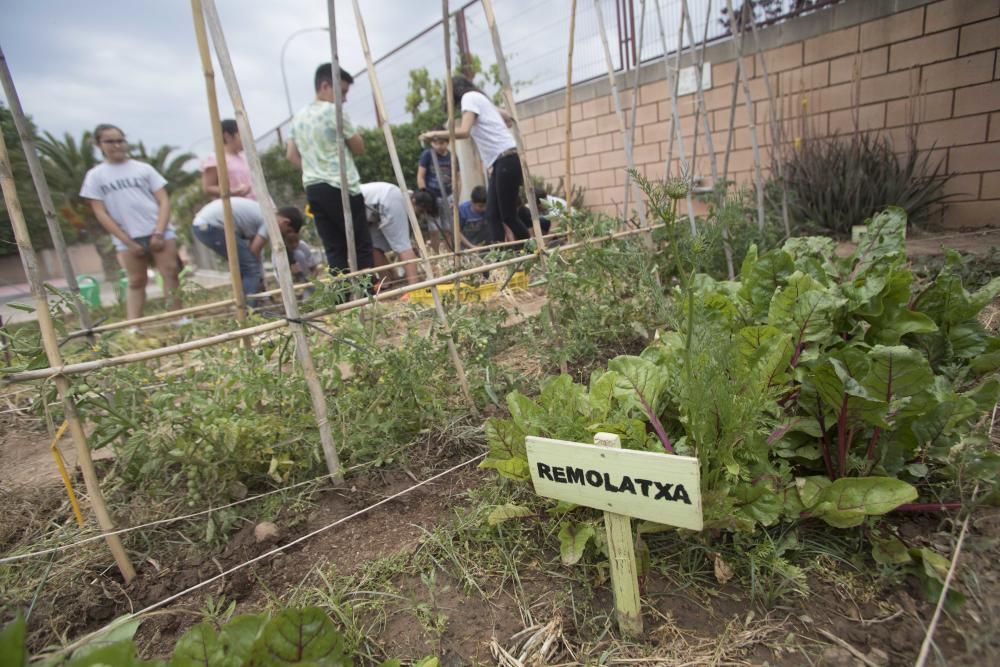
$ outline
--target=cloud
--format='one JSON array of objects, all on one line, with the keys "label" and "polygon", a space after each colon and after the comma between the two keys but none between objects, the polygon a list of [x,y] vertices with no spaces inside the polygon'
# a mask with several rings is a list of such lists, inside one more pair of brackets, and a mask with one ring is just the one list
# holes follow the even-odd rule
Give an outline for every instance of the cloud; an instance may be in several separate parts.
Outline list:
[{"label": "cloud", "polygon": [[[149,146],[168,144],[204,152],[210,147],[207,105],[189,3],[179,0],[104,0],[94,4],[75,0],[0,0],[0,39],[24,106],[41,130],[76,135],[102,121],[120,124],[132,140],[142,140]],[[316,0],[216,0],[253,132],[258,136],[288,118],[281,66],[281,48],[297,30],[327,25],[326,3]],[[523,82],[517,97],[529,97],[564,86],[568,32],[567,7],[528,0],[495,0],[497,19],[513,79]],[[407,0],[360,0],[372,52],[377,59],[440,18],[440,4]],[[439,27],[378,65],[377,72],[392,122],[409,120],[404,108],[409,70],[424,66],[437,78],[444,76],[443,32]],[[290,39],[285,57],[292,108],[298,109],[313,98],[312,78],[316,65],[331,58],[327,32],[305,32]],[[578,3],[574,79],[581,80],[606,74],[592,3]],[[338,38],[342,65],[354,73],[365,69],[351,3],[337,3]],[[470,45],[487,68],[496,61],[481,6],[475,3],[466,11]],[[351,91],[346,108],[356,124],[373,126],[375,119],[370,86],[363,76]],[[233,111],[217,65],[216,81],[222,113],[227,117]],[[613,2],[605,0],[604,17],[612,44],[616,41]],[[656,51],[659,47],[651,17],[647,17],[647,40]],[[697,0],[691,3],[694,16],[704,15]],[[669,15],[675,8],[673,0],[663,0]],[[465,0],[452,0],[451,6],[457,9]]]}]

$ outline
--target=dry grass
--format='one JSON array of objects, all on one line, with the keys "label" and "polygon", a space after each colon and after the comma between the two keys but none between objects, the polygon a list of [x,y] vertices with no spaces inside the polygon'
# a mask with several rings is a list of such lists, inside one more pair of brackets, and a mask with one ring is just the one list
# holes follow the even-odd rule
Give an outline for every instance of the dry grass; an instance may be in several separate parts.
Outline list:
[{"label": "dry grass", "polygon": [[979,320],[990,334],[995,336],[1000,335],[1000,298],[998,298],[986,306],[979,314]]},{"label": "dry grass", "polygon": [[733,666],[759,664],[750,654],[756,647],[777,644],[788,632],[784,625],[787,620],[770,617],[756,619],[752,612],[741,618],[732,618],[715,637],[681,629],[671,615],[659,616],[660,623],[649,630],[649,645],[642,645],[615,639],[575,646],[563,633],[562,619],[558,615],[544,625],[540,623],[516,633],[503,646],[494,638],[489,646],[500,667],[531,667],[542,665],[561,667],[595,664],[595,657],[600,656],[599,665],[645,665],[661,667],[693,667],[697,665]]}]

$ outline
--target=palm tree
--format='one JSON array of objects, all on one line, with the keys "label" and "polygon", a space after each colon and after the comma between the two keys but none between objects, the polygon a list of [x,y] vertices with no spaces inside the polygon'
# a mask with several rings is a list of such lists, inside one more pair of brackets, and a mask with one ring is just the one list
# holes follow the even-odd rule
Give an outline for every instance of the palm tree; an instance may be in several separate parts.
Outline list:
[{"label": "palm tree", "polygon": [[184,169],[185,164],[197,158],[193,153],[185,152],[171,157],[171,153],[176,150],[176,147],[164,145],[151,154],[147,151],[142,141],[132,148],[132,157],[141,161],[146,162],[155,168],[168,182],[167,189],[172,193],[185,187],[198,179],[199,175],[198,171],[188,171]]},{"label": "palm tree", "polygon": [[[31,239],[37,249],[51,246],[51,240],[41,207],[33,187],[26,160],[11,113],[4,106],[0,104],[0,128],[9,153],[9,158],[18,197]],[[5,201],[0,196],[0,256],[18,253],[11,223]],[[29,131],[35,135],[35,127],[28,118]]]}]

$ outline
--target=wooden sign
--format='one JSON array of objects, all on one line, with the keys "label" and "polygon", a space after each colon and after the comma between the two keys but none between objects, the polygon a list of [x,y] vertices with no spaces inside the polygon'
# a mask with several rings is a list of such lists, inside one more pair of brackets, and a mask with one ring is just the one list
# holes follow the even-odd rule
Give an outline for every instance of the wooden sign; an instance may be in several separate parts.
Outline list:
[{"label": "wooden sign", "polygon": [[700,469],[696,458],[622,449],[619,436],[606,433],[597,433],[594,445],[529,436],[525,439],[531,477],[537,494],[603,510],[613,591],[619,628],[626,637],[640,637],[643,627],[631,517],[697,530],[703,527],[700,487]]},{"label": "wooden sign", "polygon": [[[527,457],[536,494],[623,515],[698,531],[703,528],[703,520],[700,489],[700,470],[697,458],[633,450],[617,449],[567,441],[528,436],[526,440]],[[618,438],[610,434],[597,434],[609,438]]]}]

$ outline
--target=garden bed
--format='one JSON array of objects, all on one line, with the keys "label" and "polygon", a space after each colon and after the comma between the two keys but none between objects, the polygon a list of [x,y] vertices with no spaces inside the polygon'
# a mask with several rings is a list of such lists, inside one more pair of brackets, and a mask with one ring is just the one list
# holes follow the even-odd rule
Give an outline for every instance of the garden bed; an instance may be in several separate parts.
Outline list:
[{"label": "garden bed", "polygon": [[[249,351],[222,349],[186,356],[182,365],[153,363],[89,377],[81,401],[93,440],[107,441],[116,454],[97,465],[119,523],[132,526],[222,504],[261,492],[273,494],[239,507],[127,534],[126,545],[138,569],[138,579],[124,586],[101,541],[51,557],[0,565],[0,584],[21,609],[31,606],[27,644],[35,652],[70,641],[254,559],[261,558],[146,615],[134,638],[143,657],[167,657],[180,637],[204,620],[220,628],[233,615],[316,606],[329,615],[358,663],[435,655],[443,665],[537,663],[543,645],[547,664],[571,664],[913,664],[934,608],[928,589],[941,572],[919,576],[915,563],[934,569],[954,554],[963,511],[901,512],[835,528],[826,524],[825,508],[756,508],[749,528],[721,524],[716,514],[703,534],[643,529],[639,551],[645,633],[638,641],[621,640],[615,621],[606,560],[597,542],[585,543],[571,566],[560,544],[563,530],[594,517],[541,501],[523,484],[474,467],[487,452],[497,470],[496,425],[517,416],[550,380],[564,364],[571,380],[539,430],[573,425],[578,393],[611,369],[628,378],[627,364],[649,346],[679,345],[690,310],[686,289],[707,290],[708,309],[696,311],[701,321],[721,322],[736,289],[704,278],[671,286],[673,264],[635,241],[549,260],[540,289],[473,306],[451,305],[453,333],[470,375],[480,415],[474,419],[455,388],[441,333],[419,310],[391,306],[331,319],[310,333],[347,479],[339,490],[308,481],[321,473],[315,427],[302,416],[309,397],[292,369],[288,337],[273,335]],[[953,586],[965,602],[947,606],[929,664],[982,664],[1000,648],[999,512],[982,506],[973,512]],[[50,467],[47,435],[24,426],[39,418],[6,417],[3,456],[30,457],[5,471],[1,508],[13,519],[0,534],[5,553],[48,548],[94,533],[77,533],[60,484],[39,472]],[[659,427],[643,421],[641,401],[619,405],[634,425],[621,432],[656,450],[661,429],[681,448],[685,424],[674,407],[661,409]],[[874,561],[871,544],[891,537],[924,561]],[[933,488],[918,475],[919,467],[905,473],[908,482],[969,498],[972,483],[935,478]],[[309,538],[312,533],[464,462],[468,465]],[[967,374],[934,367],[972,396]],[[995,305],[980,313],[980,323],[996,334]],[[992,436],[992,427],[980,414],[968,432]],[[817,472],[817,457],[799,452],[795,464]],[[520,518],[499,521],[497,509],[514,505]],[[259,542],[255,530],[266,521],[278,530]],[[788,251],[824,255],[804,243]],[[867,467],[860,456],[845,459],[855,470]],[[994,483],[985,476],[978,493],[992,493]],[[784,258],[760,254],[761,267]],[[781,467],[766,480],[791,473]],[[733,517],[751,503],[741,499]]]}]

